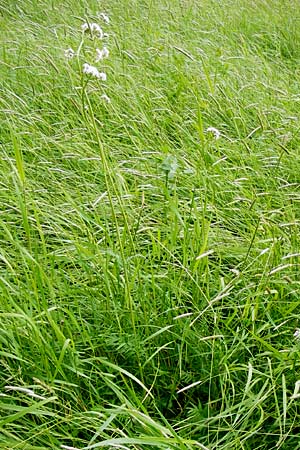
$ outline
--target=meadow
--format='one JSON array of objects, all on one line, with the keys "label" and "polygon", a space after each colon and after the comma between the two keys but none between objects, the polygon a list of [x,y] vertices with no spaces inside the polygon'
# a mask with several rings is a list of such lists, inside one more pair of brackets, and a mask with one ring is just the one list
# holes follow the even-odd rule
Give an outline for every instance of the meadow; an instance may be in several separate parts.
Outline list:
[{"label": "meadow", "polygon": [[239,450],[300,449],[300,276],[300,163],[299,142],[300,74],[300,16],[298,0],[0,0],[0,448],[27,450],[87,450],[98,449],[153,450]]}]

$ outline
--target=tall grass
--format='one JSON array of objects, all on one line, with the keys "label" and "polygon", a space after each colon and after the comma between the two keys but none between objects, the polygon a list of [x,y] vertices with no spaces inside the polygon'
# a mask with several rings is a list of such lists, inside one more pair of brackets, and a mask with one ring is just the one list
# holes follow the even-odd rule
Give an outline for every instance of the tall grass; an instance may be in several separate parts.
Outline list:
[{"label": "tall grass", "polygon": [[[1,200],[0,223],[0,449],[121,449],[299,449],[299,344],[296,331],[299,324],[299,84],[300,36],[298,2],[289,0],[222,0],[172,0],[74,1],[42,0],[0,1],[0,90]],[[96,66],[107,73],[106,83],[82,73],[83,63],[93,63],[95,48],[103,44],[80,30],[83,23],[101,22],[97,15],[102,10],[110,16],[110,23],[103,26],[111,56]],[[63,52],[71,47],[77,55],[68,61]],[[214,127],[222,134],[217,140],[209,128]],[[100,98],[104,93],[110,97],[110,104]]]}]

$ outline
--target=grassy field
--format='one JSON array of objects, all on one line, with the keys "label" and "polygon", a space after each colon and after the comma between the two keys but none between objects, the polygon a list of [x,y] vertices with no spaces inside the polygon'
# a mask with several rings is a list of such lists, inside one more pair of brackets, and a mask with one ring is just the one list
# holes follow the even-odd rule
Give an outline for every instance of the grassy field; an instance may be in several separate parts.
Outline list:
[{"label": "grassy field", "polygon": [[209,450],[300,449],[300,298],[300,165],[299,142],[300,72],[300,16],[298,0],[21,0],[0,0],[0,304],[0,448],[30,450],[61,449]]}]

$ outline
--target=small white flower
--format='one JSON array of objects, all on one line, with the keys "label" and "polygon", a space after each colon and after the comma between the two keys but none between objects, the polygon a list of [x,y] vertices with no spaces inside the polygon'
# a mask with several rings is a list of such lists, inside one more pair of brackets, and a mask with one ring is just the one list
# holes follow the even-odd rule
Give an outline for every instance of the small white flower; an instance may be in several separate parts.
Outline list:
[{"label": "small white flower", "polygon": [[213,127],[208,127],[206,130],[206,132],[211,133],[213,134],[215,139],[217,140],[221,137],[221,133],[217,128]]},{"label": "small white flower", "polygon": [[68,59],[72,59],[75,55],[75,53],[73,49],[71,48],[69,48],[64,51],[64,56]]},{"label": "small white flower", "polygon": [[299,391],[300,387],[300,380],[297,380],[295,383],[294,392],[292,396],[291,395],[291,399],[296,399],[300,397]]},{"label": "small white flower", "polygon": [[96,51],[96,57],[95,62],[98,62],[103,59],[108,57],[109,55],[109,49],[108,51],[107,47],[103,47],[103,49],[102,50],[97,48]]},{"label": "small white flower", "polygon": [[99,74],[99,79],[101,79],[101,81],[106,81],[107,80],[107,76],[106,73],[102,72],[101,72]]},{"label": "small white flower", "polygon": [[101,28],[98,24],[94,23],[92,23],[91,26],[91,31],[96,34],[98,34],[98,36],[101,40],[103,37],[103,32]]},{"label": "small white flower", "polygon": [[106,81],[107,77],[105,73],[103,72],[99,72],[97,68],[87,63],[86,62],[83,66],[83,73],[94,76],[102,81]]},{"label": "small white flower", "polygon": [[100,98],[105,102],[108,103],[112,102],[111,101],[110,97],[105,94],[102,94]]},{"label": "small white flower", "polygon": [[300,329],[297,328],[294,333],[294,335],[293,335],[296,340],[299,341],[300,339]]},{"label": "small white flower", "polygon": [[97,16],[100,18],[107,24],[109,24],[110,20],[108,15],[102,12]]},{"label": "small white flower", "polygon": [[85,32],[89,30],[92,34],[96,34],[101,40],[103,37],[103,33],[102,29],[97,23],[93,23],[89,24],[87,22],[83,24],[82,24],[81,28],[83,32]]},{"label": "small white flower", "polygon": [[84,63],[83,68],[83,73],[97,77],[99,72],[97,68],[88,64],[89,63]]}]

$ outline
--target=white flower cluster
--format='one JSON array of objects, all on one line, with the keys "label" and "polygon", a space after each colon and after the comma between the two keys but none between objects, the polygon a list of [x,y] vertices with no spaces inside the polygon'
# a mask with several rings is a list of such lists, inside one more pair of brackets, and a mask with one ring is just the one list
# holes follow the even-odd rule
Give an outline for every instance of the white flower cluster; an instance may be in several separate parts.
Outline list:
[{"label": "white flower cluster", "polygon": [[[96,23],[90,23],[90,24],[86,22],[80,27],[84,33],[88,31],[91,33],[92,37],[95,36],[102,40],[108,36],[108,34],[103,32],[102,28]],[[97,67],[93,66],[88,63],[83,63],[83,73],[89,75],[93,76],[101,81],[107,81],[107,76],[105,72],[100,72]],[[101,49],[96,47],[95,63],[98,63],[104,59],[109,57],[109,52],[108,47],[104,46]],[[107,14],[102,12],[98,14],[98,17],[103,20],[104,24],[109,24],[109,18]],[[101,97],[102,100],[107,103],[110,103],[110,98],[104,93]]]},{"label": "white flower cluster", "polygon": [[81,28],[83,32],[90,31],[90,32],[93,36],[97,36],[99,39],[103,39],[104,35],[102,28],[96,23],[90,23],[84,22],[86,23],[82,24]]},{"label": "white flower cluster", "polygon": [[211,133],[215,139],[216,140],[217,140],[221,137],[221,133],[217,128],[213,127],[208,127],[206,130],[206,132]]},{"label": "white flower cluster", "polygon": [[102,81],[106,81],[107,78],[106,73],[103,72],[99,72],[99,71],[96,67],[91,65],[87,63],[83,64],[83,73],[94,76]]},{"label": "white flower cluster", "polygon": [[72,59],[75,55],[75,51],[71,48],[69,48],[65,50],[64,53],[64,54],[67,59]]},{"label": "white flower cluster", "polygon": [[300,330],[298,327],[295,331],[293,337],[294,335],[295,340],[300,341]]},{"label": "white flower cluster", "polygon": [[[86,22],[81,25],[82,35],[89,34],[94,42],[96,37],[96,39],[102,40],[108,37],[108,34],[103,31],[102,27],[98,24],[94,22]],[[95,66],[87,62],[85,62],[82,67],[83,74],[96,78],[100,81],[104,82],[107,80],[107,76],[105,72],[101,71]],[[97,63],[109,57],[110,51],[105,45],[100,48],[94,48],[95,53],[96,52],[94,61]],[[65,49],[64,54],[65,58],[69,60],[79,55],[82,45],[82,43],[78,49],[77,53],[71,48]],[[97,15],[105,24],[109,24],[110,20],[108,14],[102,12]],[[110,103],[110,99],[104,92],[101,96],[101,98],[105,103]]]},{"label": "white flower cluster", "polygon": [[103,49],[96,48],[96,57],[95,62],[98,62],[103,59],[108,57],[109,55],[109,50],[104,45]]},{"label": "white flower cluster", "polygon": [[107,103],[110,103],[111,101],[108,95],[107,97],[107,94],[102,94],[101,97],[102,100]]},{"label": "white flower cluster", "polygon": [[98,17],[103,20],[106,24],[109,24],[110,20],[108,16],[108,15],[103,12],[102,12],[98,14]]}]

